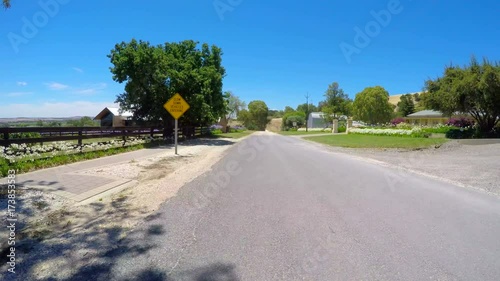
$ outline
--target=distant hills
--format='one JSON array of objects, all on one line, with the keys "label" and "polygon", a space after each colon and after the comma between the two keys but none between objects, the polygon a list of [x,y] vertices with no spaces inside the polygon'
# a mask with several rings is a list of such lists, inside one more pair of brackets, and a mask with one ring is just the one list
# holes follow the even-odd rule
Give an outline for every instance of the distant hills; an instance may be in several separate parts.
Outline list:
[{"label": "distant hills", "polygon": [[15,123],[32,122],[36,122],[40,120],[46,122],[61,122],[75,120],[80,120],[80,119],[85,116],[75,116],[71,117],[26,117],[6,118],[0,118],[0,123]]}]

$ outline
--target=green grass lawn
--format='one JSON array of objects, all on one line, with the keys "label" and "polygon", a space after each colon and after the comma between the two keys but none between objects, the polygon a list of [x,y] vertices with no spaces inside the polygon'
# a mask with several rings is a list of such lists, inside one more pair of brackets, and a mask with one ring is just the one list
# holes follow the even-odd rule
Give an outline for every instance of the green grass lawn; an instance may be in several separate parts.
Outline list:
[{"label": "green grass lawn", "polygon": [[312,131],[307,131],[309,132],[303,131],[281,131],[276,133],[287,136],[292,135],[303,135],[320,134],[324,134],[331,133],[331,130],[330,132]]},{"label": "green grass lawn", "polygon": [[225,138],[238,139],[249,135],[253,133],[254,133],[254,131],[248,130],[240,132],[225,133],[217,134],[212,135],[212,137],[217,138]]},{"label": "green grass lawn", "polygon": [[305,139],[328,145],[341,147],[354,148],[406,148],[410,149],[419,148],[424,148],[442,144],[448,141],[448,139],[438,138],[414,138],[408,137],[386,136],[358,135],[350,134],[352,135],[335,135],[327,136],[307,137]]}]

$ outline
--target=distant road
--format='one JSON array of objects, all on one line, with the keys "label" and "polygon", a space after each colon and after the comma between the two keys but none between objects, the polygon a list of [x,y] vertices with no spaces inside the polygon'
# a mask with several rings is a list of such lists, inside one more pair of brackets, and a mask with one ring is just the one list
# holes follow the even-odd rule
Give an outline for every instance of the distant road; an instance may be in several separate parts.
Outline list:
[{"label": "distant road", "polygon": [[[374,163],[331,152],[321,146],[298,139],[262,132],[250,137],[236,145],[214,168],[212,172],[198,178],[183,188],[178,195],[162,207],[156,216],[138,227],[127,239],[126,251],[133,249],[144,249],[117,256],[111,267],[111,276],[95,271],[95,276],[86,276],[87,280],[360,280],[500,280],[500,201],[496,198],[416,175],[400,173]],[[213,184],[218,180],[222,183],[219,187]]]}]

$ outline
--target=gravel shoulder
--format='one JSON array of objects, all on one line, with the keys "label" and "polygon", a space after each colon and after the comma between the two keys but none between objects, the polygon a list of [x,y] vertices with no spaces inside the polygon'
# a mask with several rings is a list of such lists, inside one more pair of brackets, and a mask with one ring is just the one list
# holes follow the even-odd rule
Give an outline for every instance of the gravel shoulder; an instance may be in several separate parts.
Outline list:
[{"label": "gravel shoulder", "polygon": [[460,144],[458,141],[452,140],[436,148],[421,149],[415,150],[387,149],[353,149],[328,146],[328,149],[337,152],[344,153],[359,157],[371,159],[379,161],[381,165],[386,165],[393,169],[398,169],[402,171],[409,171],[428,176],[464,187],[479,190],[483,192],[500,196],[500,144],[470,145]]},{"label": "gravel shoulder", "polygon": [[[6,280],[17,280],[24,276],[26,280],[65,280],[76,272],[89,269],[93,265],[88,263],[89,259],[104,251],[109,250],[126,236],[129,231],[142,222],[147,221],[149,216],[157,211],[162,204],[168,204],[170,198],[176,195],[179,189],[187,183],[206,172],[223,157],[227,149],[240,140],[228,139],[198,139],[185,142],[179,146],[179,156],[171,151],[117,165],[94,168],[77,172],[81,174],[111,176],[134,180],[138,183],[115,194],[106,196],[84,205],[75,205],[75,202],[69,201],[47,192],[27,188],[22,190],[18,200],[24,204],[18,210],[25,210],[22,226],[28,226],[28,230],[18,235],[16,243],[16,262],[19,272],[6,275]],[[2,252],[2,275],[7,272],[5,256]]]}]

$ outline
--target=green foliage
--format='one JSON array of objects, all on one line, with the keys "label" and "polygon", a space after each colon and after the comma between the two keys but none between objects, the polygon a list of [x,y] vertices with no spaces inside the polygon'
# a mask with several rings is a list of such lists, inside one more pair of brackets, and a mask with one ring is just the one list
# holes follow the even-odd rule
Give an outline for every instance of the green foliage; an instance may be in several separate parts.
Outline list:
[{"label": "green foliage", "polygon": [[113,66],[110,70],[113,75],[113,80],[119,83],[125,83],[125,92],[119,95],[116,100],[124,110],[134,111],[134,118],[148,120],[152,123],[162,123],[167,126],[172,125],[173,119],[163,107],[164,103],[175,94],[179,93],[191,107],[181,118],[182,123],[188,125],[205,125],[213,123],[226,113],[227,107],[222,90],[222,80],[225,75],[225,70],[222,65],[222,50],[216,46],[210,46],[203,43],[198,49],[198,42],[188,40],[177,43],[167,43],[154,46],[147,42],[133,39],[128,43],[124,42],[117,44],[108,56]]},{"label": "green foliage", "polygon": [[90,117],[86,116],[87,117],[83,117],[79,120],[71,120],[67,121],[67,125],[69,126],[76,127],[92,127],[99,126],[99,122],[94,120]]},{"label": "green foliage", "polygon": [[455,139],[469,139],[474,137],[474,133],[475,133],[474,129],[470,128],[466,129],[462,128],[455,128],[448,130],[446,133],[446,138]]},{"label": "green foliage", "polygon": [[242,110],[246,107],[246,103],[245,102],[240,100],[240,98],[232,93],[233,92],[227,91],[229,92],[225,92],[226,102],[227,112],[226,116],[228,120],[236,118],[241,110]]},{"label": "green foliage", "polygon": [[419,101],[420,103],[421,97],[420,99],[420,94],[418,93],[414,93],[413,96],[413,100],[418,103]]},{"label": "green foliage", "polygon": [[258,100],[249,103],[248,110],[241,110],[238,116],[238,120],[242,121],[245,127],[250,130],[261,130],[261,131],[265,130],[266,126],[268,122],[268,112],[269,110],[265,102]]},{"label": "green foliage", "polygon": [[297,127],[303,126],[305,124],[306,120],[306,115],[304,112],[300,111],[294,111],[292,112],[285,113],[285,114],[282,118],[282,129],[283,131],[287,131],[294,127],[292,122],[297,122]]},{"label": "green foliage", "polygon": [[491,63],[485,59],[482,63],[478,63],[476,59],[472,58],[470,64],[464,67],[452,66],[447,66],[442,77],[432,80],[426,81],[426,88],[428,93],[423,99],[430,108],[440,111],[449,116],[457,112],[468,113],[475,118],[480,129],[480,131],[486,133],[491,131],[499,121],[500,115],[500,64],[497,62]]},{"label": "green foliage", "polygon": [[437,147],[449,140],[442,138],[414,138],[394,136],[386,136],[364,135],[347,134],[347,135],[307,137],[306,139],[317,142],[333,146],[356,148],[399,148],[410,149],[425,148],[433,146]]},{"label": "green foliage", "polygon": [[422,131],[427,133],[442,134],[446,134],[451,130],[457,129],[456,127],[443,125],[441,126],[426,128],[422,128]]},{"label": "green foliage", "polygon": [[125,147],[111,148],[107,150],[84,152],[75,154],[59,155],[52,157],[36,159],[32,161],[17,161],[13,163],[9,163],[5,158],[0,158],[0,177],[4,177],[8,175],[8,170],[16,170],[16,173],[24,173],[39,169],[43,169],[72,163],[79,161],[93,159],[105,156],[108,156],[140,149],[147,147],[157,146],[160,142],[152,142],[148,144],[139,144]]},{"label": "green foliage", "polygon": [[349,98],[339,86],[339,85],[336,81],[328,86],[328,88],[325,93],[325,100],[322,105],[322,109],[323,115],[325,122],[330,123],[333,119],[338,117],[342,115],[347,115],[348,117],[351,113],[352,106],[351,105],[352,101]]},{"label": "green foliage", "polygon": [[318,109],[315,105],[311,104],[304,103],[297,106],[296,111],[298,111],[306,113],[317,112],[318,110]]},{"label": "green foliage", "polygon": [[[286,120],[286,126],[290,128],[293,127],[302,127],[304,124],[305,126],[306,119],[305,121],[305,116],[301,115],[290,115]],[[295,122],[295,126],[294,124]]]},{"label": "green foliage", "polygon": [[400,100],[397,105],[398,107],[398,112],[403,116],[401,117],[405,117],[415,112],[415,105],[413,100],[413,96],[410,94],[405,94],[400,97]]},{"label": "green foliage", "polygon": [[379,86],[365,88],[362,92],[357,94],[353,104],[353,112],[356,119],[370,124],[380,124],[389,122],[393,116],[393,112],[394,106],[389,103],[389,94],[384,88]]},{"label": "green foliage", "polygon": [[284,111],[282,110],[269,110],[268,115],[269,113],[269,117],[274,118],[282,118],[284,114]]},{"label": "green foliage", "polygon": [[24,132],[20,133],[10,133],[9,136],[10,139],[23,139],[36,138],[40,138],[41,136],[41,134],[36,132]]}]

